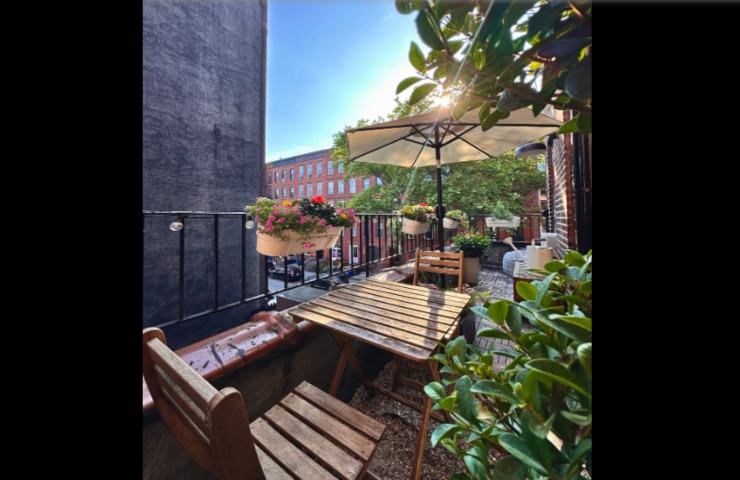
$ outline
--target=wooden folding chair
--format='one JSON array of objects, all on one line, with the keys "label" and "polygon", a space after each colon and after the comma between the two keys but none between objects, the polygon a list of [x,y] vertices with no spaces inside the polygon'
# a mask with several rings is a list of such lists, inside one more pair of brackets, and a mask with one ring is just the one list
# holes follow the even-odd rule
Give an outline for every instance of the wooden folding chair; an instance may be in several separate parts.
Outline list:
[{"label": "wooden folding chair", "polygon": [[463,268],[464,252],[458,252],[423,251],[417,248],[413,281],[413,285],[418,285],[419,272],[428,272],[458,276],[457,292],[463,293]]},{"label": "wooden folding chair", "polygon": [[384,425],[306,382],[301,383],[297,388],[250,425],[243,397],[236,389],[229,387],[217,390],[168,347],[163,332],[155,327],[143,330],[143,364],[145,380],[162,417],[178,441],[195,462],[221,480],[237,480],[342,479],[375,478],[366,471],[385,429]]}]

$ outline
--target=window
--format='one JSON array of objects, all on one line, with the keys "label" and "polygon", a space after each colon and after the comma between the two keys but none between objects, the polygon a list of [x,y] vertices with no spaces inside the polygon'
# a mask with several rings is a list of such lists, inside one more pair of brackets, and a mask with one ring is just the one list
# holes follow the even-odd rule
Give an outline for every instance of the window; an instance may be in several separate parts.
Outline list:
[{"label": "window", "polygon": [[383,184],[381,179],[380,177],[376,177],[376,185],[381,185]]},{"label": "window", "polygon": [[295,172],[294,168],[291,168],[290,171],[290,180],[293,181],[295,180]]},{"label": "window", "polygon": [[352,230],[352,237],[356,237],[357,235],[357,227],[354,227],[353,225]]},{"label": "window", "polygon": [[343,165],[344,164],[340,163],[338,165],[338,173],[343,173]]},{"label": "window", "polygon": [[370,188],[370,180],[369,178],[365,178],[363,181],[363,190]]},{"label": "window", "polygon": [[302,179],[304,176],[304,167],[302,164],[299,168],[299,179]]},{"label": "window", "polygon": [[291,186],[290,189],[290,196],[292,199],[295,195],[295,190],[293,186]]},{"label": "window", "polygon": [[337,181],[338,189],[338,193],[343,194],[345,190],[345,184],[344,180],[339,180]]},{"label": "window", "polygon": [[334,167],[332,159],[327,162],[327,174],[329,175],[333,175],[334,173]]},{"label": "window", "polygon": [[277,188],[275,188],[275,193],[274,197],[275,199],[279,198],[279,189]]},{"label": "window", "polygon": [[282,172],[282,176],[281,174],[282,180],[284,183],[286,179],[286,172],[283,168]]},{"label": "window", "polygon": [[323,165],[323,161],[319,161],[316,166],[317,176],[321,176],[322,175]]},{"label": "window", "polygon": [[282,197],[285,198],[286,196],[286,189],[284,186],[282,189]]},{"label": "window", "polygon": [[318,195],[322,195],[323,193],[323,182],[318,182],[317,185],[316,190],[316,194]]},{"label": "window", "polygon": [[277,170],[276,171],[275,169],[274,174],[275,183],[278,183],[279,179],[279,174]]},{"label": "window", "polygon": [[303,197],[304,195],[304,186],[305,185],[301,184],[299,186],[299,197]]},{"label": "window", "polygon": [[308,164],[307,167],[307,175],[309,178],[313,176],[313,168],[312,170],[313,165],[312,164]]},{"label": "window", "polygon": [[327,184],[327,194],[329,195],[333,195],[334,193],[334,182],[333,180],[329,180]]},{"label": "window", "polygon": [[355,180],[354,178],[350,180],[350,184],[349,187],[350,193],[356,193],[356,178]]},{"label": "window", "polygon": [[312,183],[308,183],[307,186],[307,196],[309,196],[309,197],[313,195],[313,185]]}]

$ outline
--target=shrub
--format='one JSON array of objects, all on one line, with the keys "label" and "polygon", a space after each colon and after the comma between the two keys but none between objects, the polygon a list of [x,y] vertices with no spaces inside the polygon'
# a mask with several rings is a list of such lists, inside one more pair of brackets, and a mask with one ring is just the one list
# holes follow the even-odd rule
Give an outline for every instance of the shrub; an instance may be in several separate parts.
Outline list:
[{"label": "shrub", "polygon": [[[546,278],[531,283],[519,282],[516,290],[525,300],[519,303],[483,296],[484,303],[470,308],[473,312],[495,323],[498,327],[479,331],[476,335],[506,340],[514,343],[514,349],[497,346],[483,353],[460,337],[448,342],[444,352],[433,357],[443,364],[444,383],[455,387],[451,394],[438,381],[425,385],[425,393],[434,400],[434,409],[447,411],[453,422],[440,424],[431,435],[432,447],[440,444],[464,461],[468,471],[452,477],[458,479],[579,479],[584,468],[591,476],[592,387],[591,252],[584,256],[576,252],[569,252],[562,261],[552,261],[545,266]],[[510,363],[498,371],[493,368],[494,355],[510,357]],[[526,318],[535,327],[534,331],[522,332],[522,318]]]},{"label": "shrub", "polygon": [[493,209],[492,215],[499,220],[511,220],[513,216],[512,212],[508,208],[502,201],[497,201]]},{"label": "shrub", "polygon": [[460,221],[464,215],[464,213],[460,210],[449,210],[445,215],[446,218],[453,220]]},{"label": "shrub", "polygon": [[480,257],[484,252],[492,243],[491,239],[482,234],[474,233],[466,233],[454,237],[453,240],[454,244],[462,251],[463,251],[466,258],[471,258]]}]

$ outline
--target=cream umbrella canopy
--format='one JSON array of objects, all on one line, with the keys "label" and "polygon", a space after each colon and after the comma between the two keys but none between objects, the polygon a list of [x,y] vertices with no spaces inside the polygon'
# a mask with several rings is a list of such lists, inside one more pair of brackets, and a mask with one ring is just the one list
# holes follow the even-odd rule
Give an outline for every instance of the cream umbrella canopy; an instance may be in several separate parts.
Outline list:
[{"label": "cream umbrella canopy", "polygon": [[[438,216],[442,218],[444,214],[442,191],[441,165],[492,158],[512,150],[520,145],[555,132],[563,122],[542,113],[534,117],[532,109],[524,108],[510,112],[507,118],[499,120],[495,126],[486,131],[482,130],[479,118],[479,109],[470,110],[459,119],[454,119],[449,109],[442,107],[435,111],[347,131],[350,161],[364,162],[406,167],[436,166]],[[442,222],[438,223],[440,250],[443,236]]]}]

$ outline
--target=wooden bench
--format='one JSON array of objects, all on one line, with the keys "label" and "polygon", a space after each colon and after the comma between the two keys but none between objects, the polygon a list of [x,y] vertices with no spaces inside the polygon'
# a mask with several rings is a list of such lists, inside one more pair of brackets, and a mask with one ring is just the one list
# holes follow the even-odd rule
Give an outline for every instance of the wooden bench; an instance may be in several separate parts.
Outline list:
[{"label": "wooden bench", "polygon": [[367,469],[385,429],[384,425],[306,382],[302,383],[276,405],[250,424],[242,394],[234,388],[228,387],[218,390],[202,377],[167,346],[164,333],[155,327],[143,330],[143,358],[144,376],[155,404],[165,422],[181,445],[196,463],[221,480],[244,480],[335,479],[352,480],[365,477],[374,478]]}]

